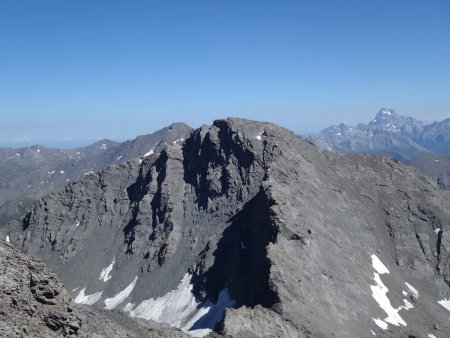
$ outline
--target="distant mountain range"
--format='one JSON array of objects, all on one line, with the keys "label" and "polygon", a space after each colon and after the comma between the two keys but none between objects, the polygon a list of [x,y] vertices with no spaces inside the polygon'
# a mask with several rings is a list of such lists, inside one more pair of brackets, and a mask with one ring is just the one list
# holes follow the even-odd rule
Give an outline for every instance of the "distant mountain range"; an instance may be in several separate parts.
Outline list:
[{"label": "distant mountain range", "polygon": [[135,139],[120,143],[109,140],[102,140],[88,146],[72,149],[54,149],[39,145],[19,149],[9,148],[0,148],[0,227],[12,219],[24,214],[27,209],[31,208],[35,200],[50,192],[63,188],[66,184],[103,169],[109,165],[120,163],[131,159],[150,155],[156,152],[160,152],[167,143],[182,142],[189,134],[192,128],[183,123],[174,123],[169,126],[151,134],[139,136]]},{"label": "distant mountain range", "polygon": [[439,122],[434,122],[427,125],[411,117],[407,117],[396,114],[394,110],[383,108],[376,115],[374,119],[367,124],[360,124],[355,127],[348,126],[342,123],[337,126],[332,126],[325,129],[318,134],[310,137],[310,140],[321,148],[341,153],[359,152],[363,153],[387,155],[402,161],[410,160],[423,152],[440,153],[450,153],[450,118]]},{"label": "distant mountain range", "polygon": [[310,136],[310,140],[322,149],[337,152],[342,154],[349,153],[363,153],[389,156],[415,167],[424,174],[434,178],[442,189],[450,189],[450,118],[442,121],[425,124],[411,117],[399,116],[394,110],[383,108],[376,115],[374,119],[367,124],[360,124],[355,127],[348,126],[342,123],[337,126],[332,126],[322,130],[319,134]]}]

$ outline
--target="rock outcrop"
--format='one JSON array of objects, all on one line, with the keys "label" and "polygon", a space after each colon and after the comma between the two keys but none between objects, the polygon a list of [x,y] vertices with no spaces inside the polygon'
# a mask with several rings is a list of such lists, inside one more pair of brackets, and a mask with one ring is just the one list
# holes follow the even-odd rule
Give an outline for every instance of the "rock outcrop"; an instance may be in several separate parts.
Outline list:
[{"label": "rock outcrop", "polygon": [[163,325],[140,320],[139,322],[118,311],[107,311],[89,307],[76,305],[54,273],[47,269],[46,265],[38,259],[23,254],[0,238],[0,337],[94,337],[98,338],[117,337],[188,337],[181,332]]},{"label": "rock outcrop", "polygon": [[20,336],[25,337],[48,337],[60,335],[65,336],[77,335],[81,327],[81,318],[69,295],[57,278],[53,273],[46,269],[45,265],[39,260],[26,256],[18,251],[1,239],[0,244],[0,335],[4,337]]},{"label": "rock outcrop", "polygon": [[429,179],[389,158],[355,154],[346,156],[320,151],[315,145],[287,130],[272,124],[238,119],[227,119],[196,129],[185,142],[170,145],[160,154],[110,167],[39,200],[35,208],[19,221],[11,223],[5,230],[12,244],[24,251],[42,258],[55,270],[78,302],[102,308],[123,310],[133,317],[167,323],[198,337],[212,330],[227,335],[249,337],[362,337],[374,334],[381,337],[428,336],[444,337],[450,330],[447,300],[450,296],[450,246],[448,201],[450,196]]}]

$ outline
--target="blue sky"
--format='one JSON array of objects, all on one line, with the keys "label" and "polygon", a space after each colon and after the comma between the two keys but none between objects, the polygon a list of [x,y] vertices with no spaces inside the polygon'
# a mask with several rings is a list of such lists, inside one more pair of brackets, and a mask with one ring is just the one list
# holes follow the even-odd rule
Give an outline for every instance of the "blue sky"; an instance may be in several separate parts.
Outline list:
[{"label": "blue sky", "polygon": [[17,0],[1,0],[0,5],[0,112],[1,129],[0,146],[40,143],[63,146],[77,144],[105,137],[120,140],[151,132],[176,121],[183,121],[195,127],[226,116],[237,116],[280,123],[298,133],[314,132],[341,121],[353,124],[369,120],[382,106],[391,107],[399,113],[427,120],[442,118],[450,113],[450,1],[426,1],[405,0],[387,1],[313,0],[309,1],[189,0],[177,1]]}]

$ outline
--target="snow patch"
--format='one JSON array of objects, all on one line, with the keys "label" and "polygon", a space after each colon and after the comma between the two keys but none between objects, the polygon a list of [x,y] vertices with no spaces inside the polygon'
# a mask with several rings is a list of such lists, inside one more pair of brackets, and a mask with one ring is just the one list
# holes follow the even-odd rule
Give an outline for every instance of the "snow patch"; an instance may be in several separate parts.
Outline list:
[{"label": "snow patch", "polygon": [[6,242],[10,243],[8,242],[10,242],[10,237],[8,234],[6,237]]},{"label": "snow patch", "polygon": [[379,319],[375,319],[373,318],[374,321],[381,329],[386,330],[388,328],[388,324],[384,322],[385,321]]},{"label": "snow patch", "polygon": [[64,170],[60,170],[60,174],[64,174],[65,173]]},{"label": "snow patch", "polygon": [[85,295],[85,292],[86,288],[85,288],[81,290],[75,299],[74,298],[75,303],[81,304],[92,305],[96,303],[101,298],[103,291],[97,292],[93,294],[89,295]]},{"label": "snow patch", "polygon": [[[143,301],[133,310],[129,311],[131,317],[141,318],[167,324],[179,328],[185,332],[197,337],[202,337],[210,332],[221,319],[225,308],[235,306],[235,301],[230,298],[227,288],[220,292],[216,305],[209,301],[202,303],[198,302],[192,292],[193,286],[190,282],[192,276],[186,273],[177,288],[163,296],[155,299],[153,298]],[[128,303],[124,309],[131,309],[133,305]]]},{"label": "snow patch", "polygon": [[74,289],[71,291],[74,292],[80,288],[78,287]]},{"label": "snow patch", "polygon": [[436,234],[438,234],[440,230],[440,228],[437,228],[434,230]]},{"label": "snow patch", "polygon": [[371,331],[372,335],[376,336],[375,332],[372,330]]},{"label": "snow patch", "polygon": [[75,226],[76,228],[79,227],[80,223],[80,221],[78,221]]},{"label": "snow patch", "polygon": [[182,138],[176,140],[171,143],[174,144],[174,145],[179,142],[181,143],[185,141],[185,140],[182,136]]},{"label": "snow patch", "polygon": [[436,336],[432,334],[428,334],[428,338],[438,338]]},{"label": "snow patch", "polygon": [[418,299],[419,295],[418,290],[413,287],[413,286],[406,282],[405,283],[405,284],[416,299],[417,297]]},{"label": "snow patch", "polygon": [[37,149],[37,153],[40,153],[40,149]]},{"label": "snow patch", "polygon": [[372,260],[372,265],[375,270],[380,274],[390,273],[389,272],[389,270],[387,268],[375,254],[374,254],[371,256]]},{"label": "snow patch", "polygon": [[130,295],[136,284],[138,279],[137,275],[132,282],[123,290],[120,292],[115,296],[114,297],[105,299],[104,304],[105,302],[105,309],[111,310],[121,303]]},{"label": "snow patch", "polygon": [[118,161],[124,157],[122,155],[118,157],[117,158],[116,160]]},{"label": "snow patch", "polygon": [[[387,315],[386,319],[372,318],[378,326],[384,330],[388,329],[388,323],[398,326],[401,325],[406,327],[407,323],[402,318],[399,314],[399,310],[408,310],[414,307],[407,299],[403,299],[405,305],[397,308],[393,308],[387,295],[389,289],[385,286],[380,277],[380,274],[390,273],[389,271],[376,255],[372,255],[372,266],[377,272],[374,273],[374,277],[375,285],[371,285],[372,296],[382,309]],[[405,283],[414,296],[418,297],[418,292],[409,283]],[[404,290],[402,295],[406,296],[407,294]]]},{"label": "snow patch", "polygon": [[128,303],[123,309],[124,312],[131,312],[135,306],[135,304],[133,303]]},{"label": "snow patch", "polygon": [[444,307],[449,311],[450,311],[450,297],[449,299],[445,299],[445,298],[443,299],[437,302]]},{"label": "snow patch", "polygon": [[99,279],[104,281],[105,282],[106,282],[112,277],[108,275],[111,273],[111,272],[115,263],[115,256],[111,264],[105,268],[101,271]]},{"label": "snow patch", "polygon": [[153,147],[150,151],[143,155],[143,157],[146,157],[151,155],[154,154],[154,149]]},{"label": "snow patch", "polygon": [[409,294],[407,292],[403,290],[402,293],[404,297],[405,295],[405,297]]}]

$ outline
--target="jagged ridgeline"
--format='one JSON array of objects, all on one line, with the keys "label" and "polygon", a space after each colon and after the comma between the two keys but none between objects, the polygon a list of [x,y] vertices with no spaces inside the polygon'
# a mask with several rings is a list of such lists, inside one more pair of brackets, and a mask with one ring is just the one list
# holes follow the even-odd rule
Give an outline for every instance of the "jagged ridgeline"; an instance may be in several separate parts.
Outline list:
[{"label": "jagged ridgeline", "polygon": [[341,156],[320,150],[311,143],[287,130],[272,124],[238,119],[226,119],[195,130],[185,142],[170,145],[159,154],[109,167],[103,171],[89,176],[39,200],[35,208],[19,221],[10,223],[4,231],[11,243],[25,252],[42,258],[58,274],[77,302],[108,309],[120,309],[134,317],[170,324],[196,336],[203,336],[213,329],[220,333],[238,337],[366,337],[375,334],[381,337],[422,336],[444,337],[450,330],[450,255],[448,192],[440,191],[431,180],[391,159],[364,155]]}]

